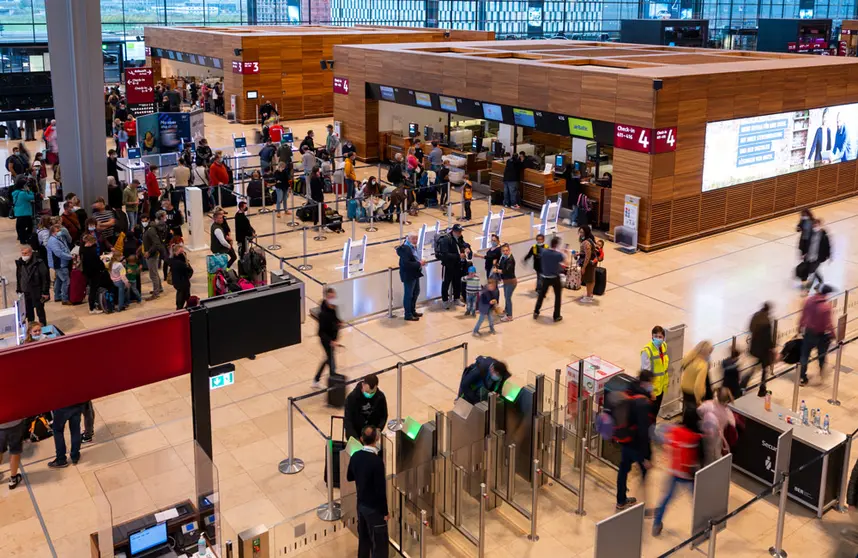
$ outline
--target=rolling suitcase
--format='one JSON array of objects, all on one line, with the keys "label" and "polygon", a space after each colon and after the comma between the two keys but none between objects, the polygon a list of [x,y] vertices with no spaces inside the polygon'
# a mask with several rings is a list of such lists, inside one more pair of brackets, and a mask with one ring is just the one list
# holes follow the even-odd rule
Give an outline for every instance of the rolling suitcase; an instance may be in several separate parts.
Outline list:
[{"label": "rolling suitcase", "polygon": [[331,374],[328,378],[327,402],[329,406],[340,408],[344,407],[346,395],[346,380],[345,376],[338,374]]},{"label": "rolling suitcase", "polygon": [[595,283],[594,287],[593,294],[597,296],[602,296],[606,290],[607,276],[606,268],[600,267],[595,268]]},{"label": "rolling suitcase", "polygon": [[69,300],[72,304],[79,304],[83,302],[86,297],[87,282],[85,277],[80,269],[72,269],[70,273]]},{"label": "rolling suitcase", "polygon": [[[344,416],[331,416],[330,429],[331,448],[333,453],[332,466],[332,474],[333,488],[340,488],[340,481],[341,477],[340,468],[340,452],[346,448],[344,421]],[[339,440],[334,439],[333,435],[334,429],[334,419],[342,420],[343,424]],[[325,455],[325,465],[324,480],[327,487],[328,478],[327,461]],[[327,444],[326,449],[327,452]]]},{"label": "rolling suitcase", "polygon": [[580,290],[581,286],[582,279],[581,274],[581,269],[576,265],[570,265],[567,270],[566,275],[565,288],[573,290]]}]

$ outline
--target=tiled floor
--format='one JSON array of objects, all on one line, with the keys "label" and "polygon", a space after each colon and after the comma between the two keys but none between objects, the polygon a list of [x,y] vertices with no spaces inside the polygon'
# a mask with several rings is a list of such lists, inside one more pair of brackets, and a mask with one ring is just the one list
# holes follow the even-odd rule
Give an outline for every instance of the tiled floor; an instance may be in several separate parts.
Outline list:
[{"label": "tiled floor", "polygon": [[[633,371],[652,324],[687,324],[686,348],[702,338],[718,342],[744,331],[750,316],[765,299],[774,302],[776,316],[797,310],[802,300],[791,275],[795,262],[795,216],[788,216],[651,254],[626,255],[608,246],[605,265],[609,272],[609,290],[594,306],[580,306],[571,291],[564,291],[564,322],[532,321],[533,281],[522,281],[515,294],[516,320],[498,326],[498,336],[471,338],[472,319],[432,306],[418,325],[380,317],[344,329],[338,359],[340,369],[351,378],[467,342],[471,358],[484,353],[506,360],[520,385],[537,373],[549,374],[579,357],[595,354]],[[56,472],[46,467],[53,450],[50,442],[27,446],[24,458],[27,486],[12,492],[0,484],[0,556],[11,557],[57,556],[75,558],[89,555],[88,535],[98,528],[105,497],[111,502],[113,520],[121,520],[191,496],[194,451],[188,378],[184,376],[96,401],[96,444],[84,448],[80,465]],[[291,543],[294,523],[305,522],[309,533],[322,528],[309,510],[325,501],[322,437],[296,414],[295,453],[308,464],[301,474],[288,477],[277,472],[277,463],[286,456],[286,399],[305,392],[322,355],[311,319],[303,330],[304,343],[236,364],[236,385],[212,392],[214,448],[225,537],[262,522],[274,529],[277,545]],[[543,489],[539,513],[540,542],[532,544],[524,536],[527,526],[507,509],[488,514],[489,551],[494,556],[591,556],[595,523],[613,513],[613,476],[595,466],[588,480],[585,518],[572,514],[578,500],[554,486]],[[437,409],[451,409],[462,365],[461,350],[404,368],[403,413],[423,422]],[[852,199],[819,208],[832,236],[834,260],[824,268],[826,279],[839,289],[858,286],[858,200]],[[718,539],[718,555],[763,557],[772,543],[777,503],[769,497],[735,517]],[[790,502],[784,546],[792,556],[833,555],[839,529],[854,518],[829,511],[821,522]],[[90,316],[85,307],[48,306],[48,319],[69,333],[102,327],[172,310],[172,295],[119,314]],[[850,432],[858,426],[858,372],[841,376],[839,409],[827,406],[832,377],[803,388],[802,397],[830,412],[834,429]],[[657,556],[689,535],[690,497],[683,493],[669,510],[662,538],[645,537],[645,556]],[[0,221],[0,272],[14,281],[15,238],[13,221]],[[348,535],[324,539],[306,550],[311,558],[354,553],[355,541]],[[429,541],[429,555],[440,557],[473,555],[473,549],[453,534]],[[301,233],[282,234],[289,229],[280,218],[276,222],[281,258],[302,254]],[[250,129],[209,117],[206,130],[212,145],[226,145],[233,131]],[[751,498],[761,487],[737,474],[731,489],[731,510]],[[323,282],[335,279],[336,254],[311,258],[313,277]],[[325,431],[332,411],[316,398],[301,402],[301,409]],[[506,222],[504,240],[527,239],[529,219],[524,215]],[[396,265],[388,244],[372,248],[370,270]],[[310,245],[310,252],[340,248],[350,228],[347,232]],[[372,240],[398,239],[398,225],[380,224]],[[392,411],[397,403],[392,372],[381,378]],[[785,380],[774,383],[775,400],[789,401],[793,387]],[[411,227],[445,217],[431,209],[412,219]],[[845,349],[843,363],[858,370],[858,346]],[[252,218],[259,234],[272,230],[270,214]],[[322,133],[324,120],[294,124],[296,137],[310,126]],[[661,491],[658,470],[650,481],[650,501]],[[312,307],[322,290],[310,282],[306,294]],[[204,273],[197,273],[193,285],[194,294],[204,293]],[[202,270],[204,253],[195,253],[191,261]],[[487,206],[474,202],[475,218],[483,215]],[[692,556],[696,551],[683,549],[678,556]]]}]

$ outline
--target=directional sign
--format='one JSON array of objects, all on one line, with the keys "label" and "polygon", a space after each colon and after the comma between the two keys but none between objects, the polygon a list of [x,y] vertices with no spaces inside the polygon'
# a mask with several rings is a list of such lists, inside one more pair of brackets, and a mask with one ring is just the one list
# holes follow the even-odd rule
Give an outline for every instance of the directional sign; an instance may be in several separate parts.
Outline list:
[{"label": "directional sign", "polygon": [[210,378],[210,390],[214,390],[220,388],[234,384],[234,372],[229,372],[217,375]]},{"label": "directional sign", "polygon": [[125,71],[126,93],[127,100],[129,104],[135,104],[152,103],[154,100],[154,80],[152,67],[142,67],[140,68],[127,68]]},{"label": "directional sign", "polygon": [[645,153],[650,153],[652,149],[652,130],[636,126],[620,124],[615,124],[615,129],[614,148],[625,149]]},{"label": "directional sign", "polygon": [[333,92],[344,95],[348,95],[349,91],[349,79],[334,76],[333,81]]}]

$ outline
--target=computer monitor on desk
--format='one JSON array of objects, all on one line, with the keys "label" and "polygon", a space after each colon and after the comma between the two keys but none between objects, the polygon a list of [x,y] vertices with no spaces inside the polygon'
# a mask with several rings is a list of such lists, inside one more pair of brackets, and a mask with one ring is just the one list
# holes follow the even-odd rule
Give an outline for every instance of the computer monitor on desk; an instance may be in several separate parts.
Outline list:
[{"label": "computer monitor on desk", "polygon": [[131,557],[146,557],[175,556],[175,553],[171,551],[168,544],[167,527],[166,522],[162,522],[152,527],[138,531],[130,535],[129,540],[129,549]]}]

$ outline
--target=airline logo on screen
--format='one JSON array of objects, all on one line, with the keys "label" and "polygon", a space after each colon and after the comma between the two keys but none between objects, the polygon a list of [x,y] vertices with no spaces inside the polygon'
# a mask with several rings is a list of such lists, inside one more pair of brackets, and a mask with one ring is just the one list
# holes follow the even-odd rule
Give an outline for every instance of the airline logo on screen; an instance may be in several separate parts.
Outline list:
[{"label": "airline logo on screen", "polygon": [[333,92],[344,95],[348,95],[349,91],[349,78],[333,77]]},{"label": "airline logo on screen", "polygon": [[568,120],[570,135],[580,137],[591,139],[594,139],[592,121],[578,118],[569,117]]}]

